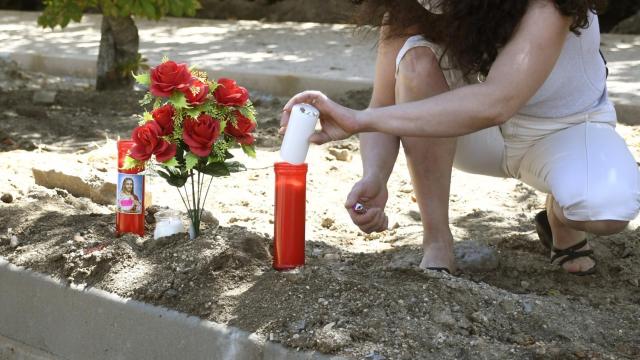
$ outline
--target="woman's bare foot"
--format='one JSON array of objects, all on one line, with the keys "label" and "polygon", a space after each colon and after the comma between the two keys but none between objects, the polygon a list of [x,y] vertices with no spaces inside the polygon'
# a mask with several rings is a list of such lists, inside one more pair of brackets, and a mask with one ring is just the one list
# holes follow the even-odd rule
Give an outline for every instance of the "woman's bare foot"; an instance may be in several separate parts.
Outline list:
[{"label": "woman's bare foot", "polygon": [[453,250],[453,239],[451,235],[447,239],[438,241],[424,241],[423,245],[424,253],[422,260],[419,266],[424,269],[446,268],[451,273],[455,273],[456,270],[455,261]]}]

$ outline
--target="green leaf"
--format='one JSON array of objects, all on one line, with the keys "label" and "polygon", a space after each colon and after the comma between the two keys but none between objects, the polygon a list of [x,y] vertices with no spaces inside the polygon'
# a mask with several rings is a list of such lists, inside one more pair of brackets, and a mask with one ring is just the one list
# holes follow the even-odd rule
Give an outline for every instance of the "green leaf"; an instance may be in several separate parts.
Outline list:
[{"label": "green leaf", "polygon": [[154,99],[153,95],[150,93],[146,93],[143,98],[143,99],[139,101],[139,103],[142,107],[143,106],[150,104]]},{"label": "green leaf", "polygon": [[185,159],[186,165],[186,170],[188,171],[192,169],[196,166],[200,159],[199,157],[191,152],[190,152],[186,155]]},{"label": "green leaf", "polygon": [[215,177],[228,176],[232,173],[230,171],[227,167],[225,163],[219,162],[215,162],[209,164],[202,169],[200,171],[205,174],[210,175]]},{"label": "green leaf", "polygon": [[133,76],[137,83],[144,86],[149,86],[150,84],[150,77],[149,73],[144,73],[136,75],[134,74]]},{"label": "green leaf", "polygon": [[256,152],[254,146],[250,145],[242,145],[242,148],[245,154],[250,157],[255,158],[256,158]]},{"label": "green leaf", "polygon": [[150,112],[146,112],[146,110],[143,115],[143,122],[153,121],[154,120],[153,116]]},{"label": "green leaf", "polygon": [[225,153],[225,157],[224,155],[225,160],[230,160],[228,159],[234,158],[234,155],[232,154],[227,150]]},{"label": "green leaf", "polygon": [[155,20],[159,19],[160,17],[155,6],[150,1],[146,0],[142,0],[141,3],[143,9],[143,13],[147,18]]},{"label": "green leaf", "polygon": [[240,113],[245,117],[249,119],[254,123],[256,123],[256,118],[257,112],[249,100],[248,104],[239,109]]},{"label": "green leaf", "polygon": [[194,119],[198,117],[202,111],[201,110],[199,107],[197,108],[190,108],[186,109],[186,114]]},{"label": "green leaf", "polygon": [[189,177],[188,173],[182,173],[177,170],[172,170],[170,169],[166,171],[161,170],[157,170],[158,175],[164,179],[172,186],[181,187],[185,185]]},{"label": "green leaf", "polygon": [[126,156],[124,160],[122,169],[124,170],[128,170],[142,167],[144,164],[144,162],[139,161],[129,156]]},{"label": "green leaf", "polygon": [[168,168],[176,168],[180,165],[175,157],[163,163],[161,163],[162,166]]},{"label": "green leaf", "polygon": [[178,91],[174,91],[169,99],[169,102],[174,105],[175,108],[178,109],[189,108],[186,98],[184,94]]},{"label": "green leaf", "polygon": [[225,164],[230,173],[235,173],[243,171],[246,171],[247,169],[245,165],[241,163],[236,161],[231,161],[233,162],[226,162]]}]

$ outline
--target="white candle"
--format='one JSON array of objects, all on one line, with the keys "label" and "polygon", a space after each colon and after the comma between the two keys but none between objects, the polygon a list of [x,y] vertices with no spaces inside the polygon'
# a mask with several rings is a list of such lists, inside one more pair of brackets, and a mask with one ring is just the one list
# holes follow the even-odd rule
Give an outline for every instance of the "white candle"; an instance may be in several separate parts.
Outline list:
[{"label": "white candle", "polygon": [[169,219],[164,219],[156,223],[154,234],[154,239],[158,239],[162,237],[165,237],[180,233],[184,233],[185,231],[184,225],[180,219],[172,218],[167,218]]},{"label": "white candle", "polygon": [[314,107],[308,104],[302,103],[293,106],[281,148],[280,155],[282,160],[291,164],[300,164],[304,163],[306,158],[309,147],[309,138],[314,132],[319,115],[319,111]]}]

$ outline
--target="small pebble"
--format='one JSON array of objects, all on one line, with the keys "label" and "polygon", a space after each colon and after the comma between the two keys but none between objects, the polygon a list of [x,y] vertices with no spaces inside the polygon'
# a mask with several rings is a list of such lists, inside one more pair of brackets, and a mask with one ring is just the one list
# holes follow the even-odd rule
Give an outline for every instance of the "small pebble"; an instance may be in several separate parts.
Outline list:
[{"label": "small pebble", "polygon": [[529,282],[523,280],[520,284],[523,289],[525,289],[525,290],[529,288],[530,284]]},{"label": "small pebble", "polygon": [[368,360],[386,360],[386,357],[374,351],[365,356],[365,359]]},{"label": "small pebble", "polygon": [[335,253],[328,253],[323,256],[324,259],[333,261],[340,260],[340,255]]},{"label": "small pebble", "polygon": [[332,227],[335,222],[335,220],[331,218],[324,218],[321,224],[322,227],[328,229]]},{"label": "small pebble", "polygon": [[11,203],[13,202],[13,198],[12,194],[8,193],[4,193],[0,198],[1,201],[5,203]]},{"label": "small pebble", "polygon": [[170,289],[166,291],[165,294],[166,297],[174,297],[178,295],[178,291],[177,291],[174,289]]},{"label": "small pebble", "polygon": [[10,241],[10,245],[12,248],[16,248],[20,243],[18,237],[16,235],[12,235]]},{"label": "small pebble", "polygon": [[348,150],[344,149],[329,148],[329,153],[334,156],[337,160],[346,162],[351,161],[352,157],[352,155]]},{"label": "small pebble", "polygon": [[335,322],[330,322],[330,323],[324,326],[323,329],[323,330],[328,331],[332,329],[336,324]]},{"label": "small pebble", "polygon": [[530,314],[533,311],[534,307],[534,306],[533,302],[525,300],[526,301],[522,301],[521,305],[522,305],[523,310],[526,314]]},{"label": "small pebble", "polygon": [[420,222],[421,220],[421,215],[419,211],[412,210],[407,214],[414,220]]},{"label": "small pebble", "polygon": [[202,214],[201,219],[203,223],[209,224],[215,227],[219,226],[219,220],[214,216],[212,212],[208,210],[204,210]]},{"label": "small pebble", "polygon": [[298,332],[303,331],[306,327],[306,321],[304,320],[299,320],[289,324],[289,329],[292,331]]},{"label": "small pebble", "polygon": [[79,242],[84,242],[85,240],[83,236],[79,233],[76,233],[73,238],[74,241]]}]

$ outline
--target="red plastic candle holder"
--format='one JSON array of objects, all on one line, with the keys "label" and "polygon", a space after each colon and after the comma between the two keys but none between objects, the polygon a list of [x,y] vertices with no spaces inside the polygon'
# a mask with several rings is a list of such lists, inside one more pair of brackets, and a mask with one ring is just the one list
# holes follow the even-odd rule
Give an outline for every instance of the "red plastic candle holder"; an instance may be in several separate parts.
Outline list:
[{"label": "red plastic candle holder", "polygon": [[296,165],[283,162],[274,164],[275,174],[275,210],[274,233],[273,268],[277,270],[289,270],[305,265],[305,217],[307,164],[300,164]]}]

